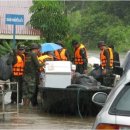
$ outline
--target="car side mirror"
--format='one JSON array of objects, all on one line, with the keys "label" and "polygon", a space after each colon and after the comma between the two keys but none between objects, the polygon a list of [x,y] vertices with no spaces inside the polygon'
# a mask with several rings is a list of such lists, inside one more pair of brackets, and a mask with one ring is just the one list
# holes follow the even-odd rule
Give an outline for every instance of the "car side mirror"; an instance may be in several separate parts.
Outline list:
[{"label": "car side mirror", "polygon": [[108,95],[106,93],[102,92],[99,92],[95,93],[92,97],[92,102],[98,105],[103,106],[104,106],[105,102],[106,102],[107,98]]}]

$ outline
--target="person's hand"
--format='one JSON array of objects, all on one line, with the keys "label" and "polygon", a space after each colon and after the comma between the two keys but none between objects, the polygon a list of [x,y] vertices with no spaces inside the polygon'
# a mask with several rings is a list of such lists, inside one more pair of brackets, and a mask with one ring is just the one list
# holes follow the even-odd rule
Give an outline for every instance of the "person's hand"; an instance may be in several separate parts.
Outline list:
[{"label": "person's hand", "polygon": [[86,70],[83,71],[84,74],[88,74],[88,71]]}]

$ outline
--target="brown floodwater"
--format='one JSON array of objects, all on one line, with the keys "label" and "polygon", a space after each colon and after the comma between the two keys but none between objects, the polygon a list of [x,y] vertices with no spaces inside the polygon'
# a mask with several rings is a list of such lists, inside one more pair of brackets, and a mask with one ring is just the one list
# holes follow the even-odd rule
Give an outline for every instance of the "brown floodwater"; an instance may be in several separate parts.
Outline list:
[{"label": "brown floodwater", "polygon": [[[46,130],[86,130],[91,129],[92,126],[94,122],[95,118],[94,116],[88,116],[81,118],[79,115],[59,114],[46,113],[41,110],[41,108],[33,108],[31,107],[26,109],[22,106],[20,106],[19,110],[19,114],[14,113],[14,114],[9,113],[5,113],[4,119],[3,120],[3,116],[1,113],[2,109],[1,111],[2,106],[0,104],[0,130],[10,130],[8,129],[16,130],[14,129],[21,130],[37,130],[41,129]],[[16,106],[8,105],[6,105],[6,111],[11,111],[16,112]],[[98,58],[99,58],[99,55],[96,54],[100,52],[91,51],[93,52],[89,52],[89,56],[94,56]],[[124,57],[124,55],[121,55],[120,60],[121,58],[121,62],[123,61]],[[8,96],[5,98],[9,98],[9,96]]]},{"label": "brown floodwater", "polygon": [[[51,114],[43,112],[40,108],[35,108],[29,107],[31,108],[25,108],[21,106],[20,106],[19,110],[19,114],[13,113],[15,114],[8,113],[5,114],[5,118],[3,120],[3,116],[4,115],[0,114],[0,129],[4,130],[7,129],[15,129],[19,130],[26,129],[33,129],[38,130],[36,129],[53,130],[76,130],[74,129],[80,130],[80,129],[84,130],[91,129],[92,126],[95,119],[95,117],[90,117],[92,116],[80,118],[81,117],[77,115],[73,115],[57,114]],[[9,107],[9,111],[16,111],[16,107],[14,106],[8,105],[6,111]]]},{"label": "brown floodwater", "polygon": [[[10,130],[8,129],[16,130],[14,129],[21,130],[37,130],[41,129],[46,130],[86,130],[91,129],[92,126],[94,122],[95,118],[94,116],[90,116],[81,118],[79,115],[54,114],[51,113],[51,114],[43,112],[44,111],[40,109],[42,108],[33,108],[31,107],[26,109],[22,106],[20,106],[19,110],[19,114],[13,113],[14,114],[9,113],[5,113],[4,118],[3,120],[3,115],[1,112],[2,107],[0,104],[0,130]],[[8,105],[6,105],[6,111],[11,111],[16,112],[16,106]],[[94,52],[89,52],[89,56],[94,56],[98,58],[99,58],[99,55],[97,55],[97,52],[93,51]],[[124,54],[123,53],[120,57],[121,62],[122,62],[124,58]],[[8,98],[9,98],[9,96],[5,97]],[[0,99],[1,101],[1,97]]]}]

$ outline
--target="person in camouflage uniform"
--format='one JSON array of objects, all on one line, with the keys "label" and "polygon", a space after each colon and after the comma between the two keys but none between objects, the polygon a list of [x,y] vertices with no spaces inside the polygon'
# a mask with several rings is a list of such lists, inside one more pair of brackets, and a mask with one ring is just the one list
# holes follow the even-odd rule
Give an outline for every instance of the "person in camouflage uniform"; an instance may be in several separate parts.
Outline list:
[{"label": "person in camouflage uniform", "polygon": [[[13,104],[17,103],[17,95],[18,97],[18,103],[20,104],[22,103],[23,87],[23,78],[24,74],[25,60],[25,48],[24,44],[18,44],[17,49],[14,49],[12,53],[11,52],[8,61],[7,59],[7,63],[8,65],[12,64],[13,65],[12,72],[13,72],[11,77],[10,80],[12,82],[18,82],[18,94],[16,91],[12,91],[11,96],[11,104]],[[14,84],[11,85],[12,90],[16,90],[16,85]]]},{"label": "person in camouflage uniform", "polygon": [[23,98],[24,106],[28,106],[30,103],[31,100],[32,106],[36,106],[37,104],[36,105],[37,101],[37,87],[39,83],[39,68],[43,66],[45,64],[40,64],[37,57],[37,54],[39,46],[36,44],[32,44],[31,47],[31,52],[27,52],[26,55],[26,59],[25,72],[24,77]]}]

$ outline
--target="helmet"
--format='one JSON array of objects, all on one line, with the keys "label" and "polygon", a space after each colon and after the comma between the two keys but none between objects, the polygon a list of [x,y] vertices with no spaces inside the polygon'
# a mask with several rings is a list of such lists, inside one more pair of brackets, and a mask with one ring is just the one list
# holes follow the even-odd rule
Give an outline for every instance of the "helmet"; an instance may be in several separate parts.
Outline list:
[{"label": "helmet", "polygon": [[105,42],[103,41],[99,41],[98,46],[98,47],[105,46],[106,46]]},{"label": "helmet", "polygon": [[18,50],[24,50],[25,49],[25,45],[21,44],[20,43],[17,47]]},{"label": "helmet", "polygon": [[32,43],[30,48],[31,50],[34,49],[39,49],[39,45],[35,43]]},{"label": "helmet", "polygon": [[78,44],[78,41],[76,40],[72,40],[72,46],[74,46]]}]

